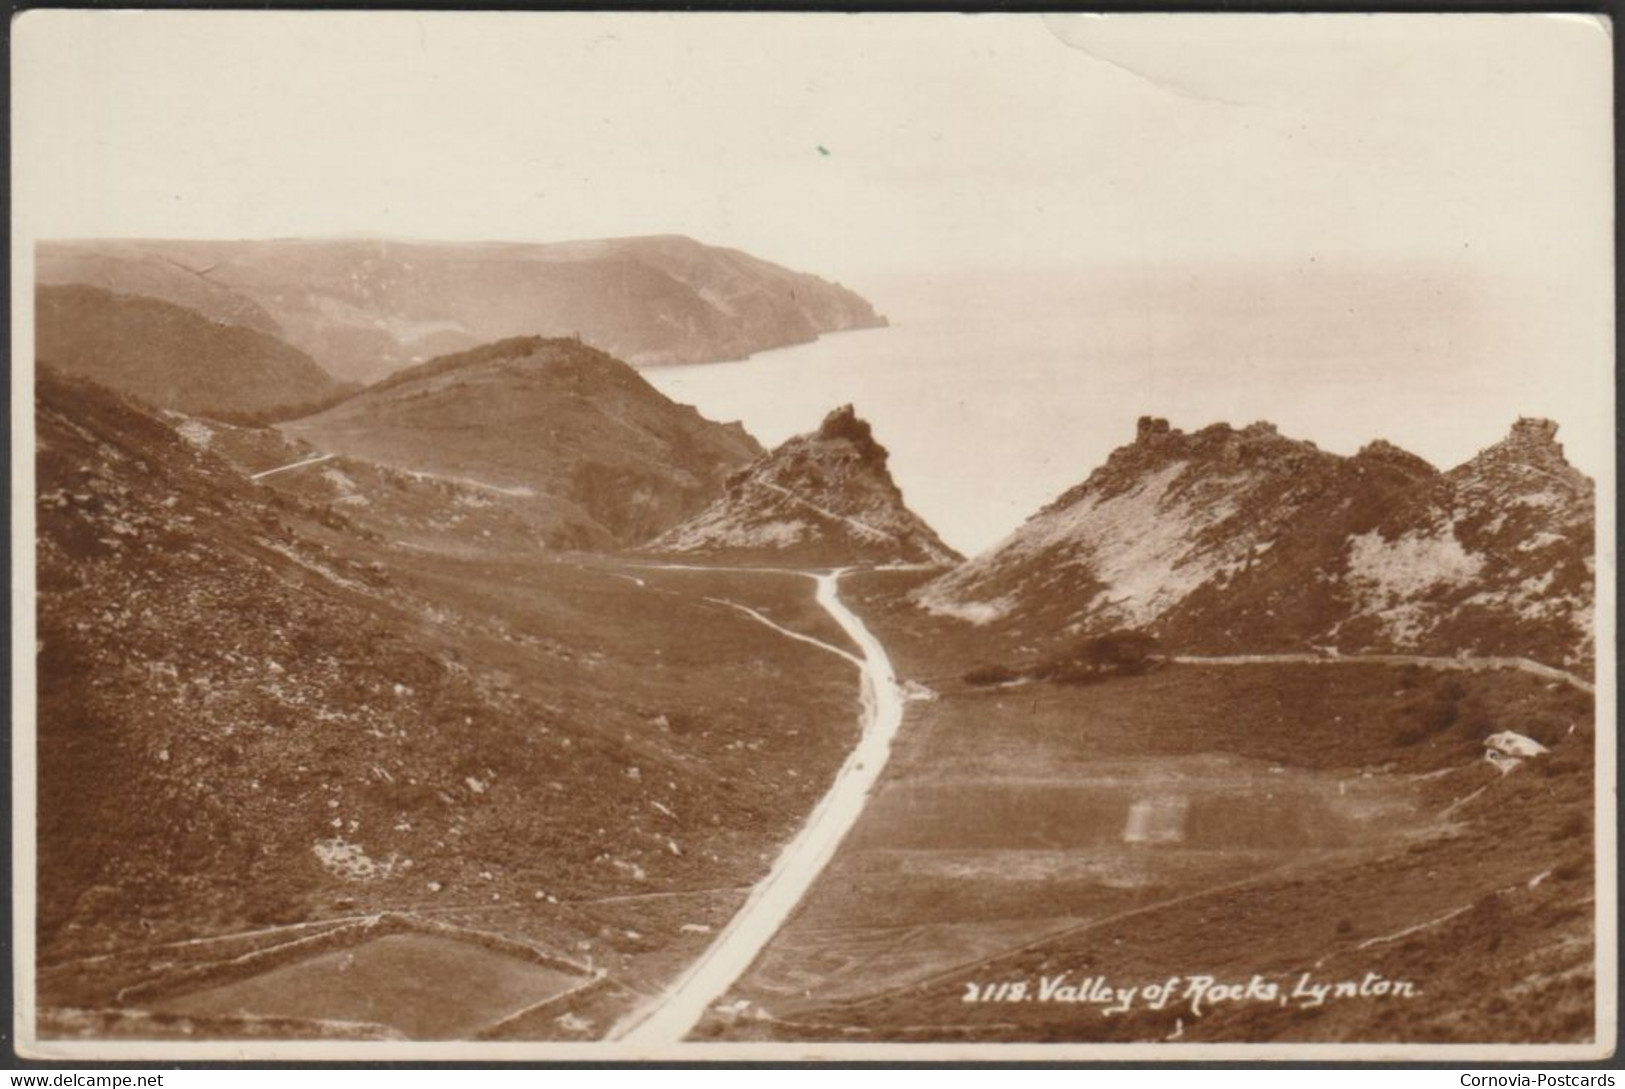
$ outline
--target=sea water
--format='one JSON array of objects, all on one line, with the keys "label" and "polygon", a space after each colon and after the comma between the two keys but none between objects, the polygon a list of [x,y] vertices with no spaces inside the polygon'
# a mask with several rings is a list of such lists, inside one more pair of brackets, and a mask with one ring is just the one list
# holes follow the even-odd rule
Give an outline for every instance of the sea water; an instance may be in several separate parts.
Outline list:
[{"label": "sea water", "polygon": [[1084,275],[924,275],[863,292],[893,323],[887,328],[848,332],[737,362],[646,369],[642,374],[665,394],[719,420],[739,420],[767,447],[814,428],[828,410],[851,401],[891,453],[890,468],[907,501],[951,545],[969,554],[991,546],[1100,465],[1113,449],[1133,440],[1139,415],[1162,416],[1181,429],[1269,420],[1285,434],[1343,455],[1380,436],[1447,469],[1501,438],[1519,414],[1557,417],[1572,461],[1589,470],[1585,454],[1608,434],[1581,384],[1552,381],[1564,368],[1532,359],[1471,306],[1407,306],[1403,299],[1428,290],[1423,283],[1318,282],[1311,278],[1115,275],[1108,270]]}]

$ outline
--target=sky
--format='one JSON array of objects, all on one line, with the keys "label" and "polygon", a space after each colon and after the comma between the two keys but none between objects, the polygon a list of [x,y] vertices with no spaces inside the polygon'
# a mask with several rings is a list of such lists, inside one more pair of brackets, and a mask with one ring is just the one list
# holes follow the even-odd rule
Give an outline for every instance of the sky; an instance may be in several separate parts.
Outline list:
[{"label": "sky", "polygon": [[1008,266],[1211,258],[1287,261],[1336,253],[1431,256],[1490,271],[1533,260],[1592,261],[1609,245],[1608,32],[1594,20],[1552,16],[1167,16],[125,12],[33,11],[16,26],[19,152],[42,235],[240,237],[362,233],[448,239],[548,239],[679,232],[850,281],[927,262]]},{"label": "sky", "polygon": [[[538,240],[679,232],[853,285],[894,317],[929,313],[918,298],[955,278],[974,307],[977,283],[1086,284],[1141,341],[1220,346],[1225,361],[1324,349],[1374,380],[1424,361],[1441,383],[1519,383],[1544,394],[1592,473],[1610,459],[1613,285],[1609,25],[1579,16],[709,14],[105,12],[33,11],[14,24],[14,182],[20,237],[270,237],[368,234],[402,238]],[[1032,306],[1067,305],[1066,294],[1035,290]]]}]

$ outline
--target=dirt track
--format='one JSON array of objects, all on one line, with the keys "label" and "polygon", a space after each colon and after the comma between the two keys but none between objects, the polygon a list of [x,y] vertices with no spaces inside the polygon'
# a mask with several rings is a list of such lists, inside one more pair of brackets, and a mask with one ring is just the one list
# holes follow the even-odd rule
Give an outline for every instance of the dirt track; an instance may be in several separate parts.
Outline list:
[{"label": "dirt track", "polygon": [[1337,655],[1312,654],[1255,654],[1218,656],[1172,655],[1167,660],[1182,664],[1252,664],[1297,663],[1307,664],[1372,663],[1392,665],[1415,665],[1428,668],[1467,671],[1478,671],[1496,669],[1512,669],[1560,681],[1589,694],[1595,693],[1594,685],[1570,673],[1528,659],[1516,657],[1435,657],[1389,654]]},{"label": "dirt track", "polygon": [[820,574],[786,572],[816,579],[816,599],[860,649],[862,715],[860,740],[797,835],[786,845],[766,876],[753,889],[745,903],[704,954],[656,1001],[627,1016],[610,1035],[645,1045],[671,1044],[684,1039],[714,1002],[745,972],[806,894],[861,813],[889,755],[890,746],[903,718],[904,698],[888,656],[879,641],[840,600],[838,584],[843,570]]}]

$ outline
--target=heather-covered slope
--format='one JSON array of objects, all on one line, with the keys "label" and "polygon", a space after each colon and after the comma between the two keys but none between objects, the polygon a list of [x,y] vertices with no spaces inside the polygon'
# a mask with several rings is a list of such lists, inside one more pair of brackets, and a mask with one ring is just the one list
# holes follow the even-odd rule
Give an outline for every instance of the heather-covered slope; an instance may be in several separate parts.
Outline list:
[{"label": "heather-covered slope", "polygon": [[1347,459],[1281,436],[1267,423],[1236,430],[1220,423],[1189,435],[1146,417],[1133,444],[1115,451],[1104,466],[1033,518],[1005,542],[919,590],[915,600],[925,609],[1003,630],[1019,626],[1044,638],[1125,626],[1153,631],[1176,649],[1236,653],[1312,649],[1527,656],[1557,666],[1583,666],[1590,661],[1593,527],[1592,483],[1567,464],[1548,421],[1520,420],[1507,439],[1447,474],[1380,440]]},{"label": "heather-covered slope", "polygon": [[207,242],[128,240],[46,242],[37,247],[37,277],[44,284],[83,283],[167,299],[213,317],[281,336],[345,379],[371,381],[413,363],[496,339],[523,335],[576,336],[637,366],[739,359],[759,351],[814,340],[822,333],[884,324],[867,301],[839,285],[728,249],[706,246],[679,235],[541,244],[400,242],[350,239]]},{"label": "heather-covered slope", "polygon": [[169,415],[169,420],[186,441],[220,456],[247,475],[266,473],[259,483],[291,500],[324,511],[324,517],[361,535],[440,555],[519,554],[541,552],[562,528],[559,509],[526,495],[494,491],[478,482],[431,477],[353,457],[322,453],[306,442],[288,437],[273,427],[232,426],[216,420]]},{"label": "heather-covered slope", "polygon": [[[159,418],[96,387],[42,377],[38,390],[39,934],[44,1005],[119,1006],[117,979],[162,978],[183,952],[154,945],[387,909],[427,913],[595,960],[634,989],[652,987],[733,911],[733,890],[752,883],[828,782],[851,740],[854,700],[850,666],[824,651],[777,635],[738,610],[708,601],[680,579],[663,588],[592,566],[537,557],[456,562],[355,534],[332,512],[257,484]],[[789,618],[811,589],[782,577],[771,585],[711,584],[706,590]],[[628,898],[687,889],[721,890],[699,901]],[[74,967],[73,958],[106,953],[120,957]]]},{"label": "heather-covered slope", "polygon": [[716,493],[727,474],[760,453],[760,447],[740,426],[711,423],[690,406],[672,403],[623,362],[573,340],[532,337],[502,341],[405,370],[320,414],[280,425],[284,433],[318,447],[416,474],[457,482],[500,497],[520,499],[551,517],[545,543],[558,547],[603,547],[641,542],[695,512]]},{"label": "heather-covered slope", "polygon": [[887,468],[888,452],[874,440],[870,427],[848,404],[830,413],[816,432],[794,437],[727,480],[725,494],[692,519],[666,532],[647,547],[658,552],[753,561],[802,564],[906,563],[947,564],[958,558],[917,515],[908,509]]},{"label": "heather-covered slope", "polygon": [[224,322],[160,299],[118,294],[85,285],[41,287],[36,292],[36,359],[43,364],[141,398],[157,406],[197,414],[239,416],[319,402],[341,393],[343,388],[307,354],[258,329]]}]

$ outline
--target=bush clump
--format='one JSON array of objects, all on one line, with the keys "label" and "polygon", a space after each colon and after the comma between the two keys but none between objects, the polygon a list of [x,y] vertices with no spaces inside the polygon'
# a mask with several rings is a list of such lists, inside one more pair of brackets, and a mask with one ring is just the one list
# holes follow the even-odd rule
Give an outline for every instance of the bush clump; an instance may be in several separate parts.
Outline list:
[{"label": "bush clump", "polygon": [[976,667],[964,674],[963,679],[966,684],[975,687],[991,687],[1013,682],[1021,679],[1021,675],[1015,670],[1003,665],[993,664]]},{"label": "bush clump", "polygon": [[1088,684],[1114,676],[1144,674],[1156,664],[1157,641],[1153,636],[1140,631],[1121,629],[1085,639],[1044,662],[1034,673],[1037,678],[1061,684]]},{"label": "bush clump", "polygon": [[1394,744],[1401,746],[1414,746],[1434,736],[1453,730],[1474,741],[1482,741],[1498,729],[1491,712],[1479,696],[1469,691],[1457,677],[1443,677],[1410,701],[1404,712],[1404,722],[1394,735]]}]

